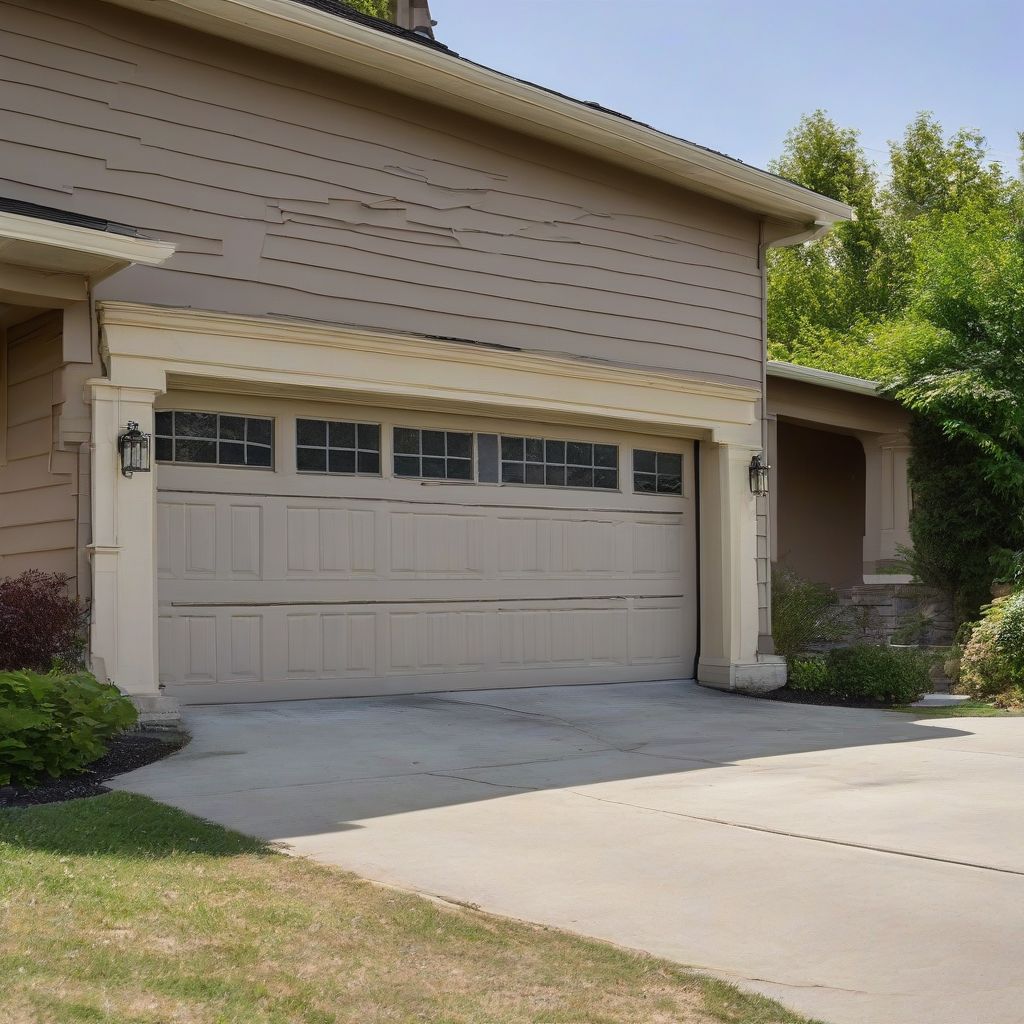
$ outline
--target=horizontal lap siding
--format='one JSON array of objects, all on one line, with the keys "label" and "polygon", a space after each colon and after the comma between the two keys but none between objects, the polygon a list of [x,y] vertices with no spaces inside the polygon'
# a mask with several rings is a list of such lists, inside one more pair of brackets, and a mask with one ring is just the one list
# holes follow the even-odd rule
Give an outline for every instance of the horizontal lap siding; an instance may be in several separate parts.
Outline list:
[{"label": "horizontal lap siding", "polygon": [[7,331],[6,464],[0,465],[0,577],[15,575],[27,569],[66,573],[74,579],[77,575],[77,500],[73,474],[54,472],[51,461],[53,444],[53,401],[58,392],[56,376],[62,371],[62,335],[60,314],[47,314]]},{"label": "horizontal lap siding", "polygon": [[180,251],[164,269],[133,268],[101,286],[99,296],[254,314],[275,314],[572,353],[756,384],[760,382],[761,286],[755,217],[716,202],[593,164],[563,151],[361,85],[97,4],[78,5],[65,0],[0,0],[0,192],[127,223],[176,242]]}]

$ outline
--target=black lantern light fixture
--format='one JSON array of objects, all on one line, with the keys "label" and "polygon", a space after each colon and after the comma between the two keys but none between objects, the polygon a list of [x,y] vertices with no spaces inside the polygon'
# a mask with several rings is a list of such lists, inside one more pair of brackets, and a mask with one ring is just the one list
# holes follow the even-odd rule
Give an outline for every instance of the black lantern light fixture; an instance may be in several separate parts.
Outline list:
[{"label": "black lantern light fixture", "polygon": [[127,478],[131,478],[135,472],[149,472],[151,467],[150,450],[151,450],[150,435],[140,432],[138,422],[128,421],[126,432],[118,437],[118,446],[121,462],[121,472]]},{"label": "black lantern light fixture", "polygon": [[749,468],[749,475],[750,489],[753,495],[760,497],[769,495],[769,476],[770,466],[763,463],[761,454],[755,454],[751,460]]}]

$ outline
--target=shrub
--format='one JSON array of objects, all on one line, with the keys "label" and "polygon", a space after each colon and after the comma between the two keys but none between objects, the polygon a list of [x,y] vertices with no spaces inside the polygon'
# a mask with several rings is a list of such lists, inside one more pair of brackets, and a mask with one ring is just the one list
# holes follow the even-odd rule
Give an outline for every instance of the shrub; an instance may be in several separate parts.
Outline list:
[{"label": "shrub", "polygon": [[56,777],[78,770],[105,753],[107,740],[136,721],[137,714],[133,704],[115,686],[98,682],[90,673],[44,674],[24,670],[0,673],[0,786],[11,783],[33,785],[44,774]]},{"label": "shrub", "polygon": [[22,669],[47,672],[56,664],[61,670],[73,671],[83,667],[86,612],[80,601],[67,593],[69,576],[30,570],[17,576],[0,579],[0,671]]},{"label": "shrub", "polygon": [[850,647],[835,649],[828,654],[829,685],[831,694],[842,699],[875,700],[889,704],[909,704],[917,700],[931,689],[930,669],[932,660],[929,655],[917,649],[859,644]]},{"label": "shrub", "polygon": [[825,656],[791,658],[788,667],[788,685],[790,689],[821,694],[835,699],[859,701],[869,700],[892,704],[910,704],[931,689],[930,656],[918,650],[862,644],[834,649]]},{"label": "shrub", "polygon": [[827,660],[823,657],[794,657],[788,661],[788,688],[806,692],[829,692],[831,679]]},{"label": "shrub", "polygon": [[982,618],[972,629],[969,638],[964,645],[960,663],[959,685],[976,699],[992,700],[1000,706],[1019,706],[1024,704],[1024,591],[1019,591],[1005,598],[998,599],[986,607]]},{"label": "shrub", "polygon": [[788,658],[804,652],[814,645],[839,641],[847,634],[848,626],[845,611],[839,604],[835,594],[828,586],[807,581],[792,571],[784,569],[774,569],[772,575],[772,630],[776,652]]}]

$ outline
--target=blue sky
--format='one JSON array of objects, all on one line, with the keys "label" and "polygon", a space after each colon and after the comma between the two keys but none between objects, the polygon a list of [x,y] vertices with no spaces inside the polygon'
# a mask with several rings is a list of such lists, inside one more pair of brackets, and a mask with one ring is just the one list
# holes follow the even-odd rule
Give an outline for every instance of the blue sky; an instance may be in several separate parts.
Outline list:
[{"label": "blue sky", "polygon": [[520,0],[430,0],[438,39],[470,59],[587,100],[594,100],[666,131],[763,167],[779,151],[786,131],[806,112],[821,106],[842,124],[859,128],[869,157],[884,166],[888,140],[897,137],[918,110],[931,109],[947,129],[963,126],[978,128],[987,136],[995,157],[1016,168],[1016,131],[1024,128],[1024,4],[1007,0],[904,0],[845,2],[834,0]]}]

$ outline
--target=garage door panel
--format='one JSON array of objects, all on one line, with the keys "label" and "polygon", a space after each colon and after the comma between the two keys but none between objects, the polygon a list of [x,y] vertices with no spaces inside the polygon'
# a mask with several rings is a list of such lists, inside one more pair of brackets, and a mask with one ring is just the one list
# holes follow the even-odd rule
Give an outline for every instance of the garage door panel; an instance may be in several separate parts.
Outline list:
[{"label": "garage door panel", "polygon": [[172,501],[162,494],[158,509],[161,578],[170,579],[233,581],[291,579],[324,581],[366,579],[397,580],[460,578],[498,581],[525,578],[540,580],[648,577],[677,578],[691,569],[691,546],[685,542],[686,516],[644,513],[639,511],[576,513],[577,518],[559,517],[540,509],[520,510],[514,515],[481,516],[428,506],[411,511],[406,503],[364,508],[341,507],[342,498],[330,505],[287,505],[287,499],[267,497],[262,505],[240,504],[230,494]]},{"label": "garage door panel", "polygon": [[203,684],[218,684],[212,692],[222,693],[224,684],[238,684],[235,699],[244,699],[250,683],[261,681],[274,699],[309,696],[308,682],[336,679],[342,696],[346,681],[364,682],[378,678],[447,677],[427,689],[498,685],[514,671],[531,675],[540,670],[627,668],[638,663],[647,666],[646,678],[670,678],[688,674],[691,667],[686,660],[693,643],[692,630],[685,627],[685,599],[668,600],[620,599],[611,606],[584,601],[505,603],[484,607],[476,602],[348,608],[277,606],[250,609],[214,608],[169,609],[161,618],[161,638],[174,640],[162,649],[162,677],[169,682],[186,684],[201,697]]}]

